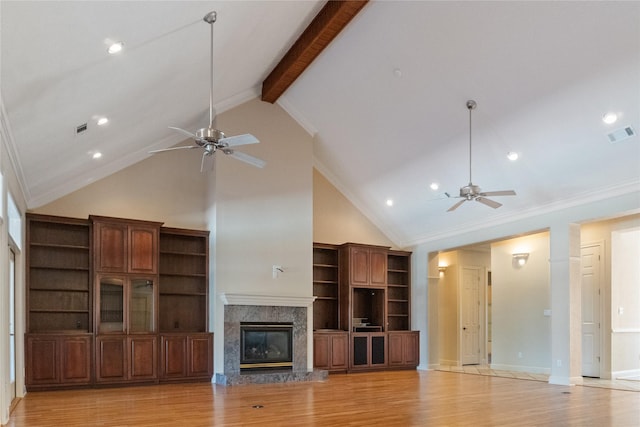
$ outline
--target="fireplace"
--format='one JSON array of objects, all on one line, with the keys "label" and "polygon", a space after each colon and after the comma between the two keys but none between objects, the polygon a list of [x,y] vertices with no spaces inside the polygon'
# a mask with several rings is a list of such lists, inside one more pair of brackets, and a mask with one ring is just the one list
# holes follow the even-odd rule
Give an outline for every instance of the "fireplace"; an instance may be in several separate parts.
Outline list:
[{"label": "fireplace", "polygon": [[[308,350],[310,337],[307,312],[315,297],[275,296],[224,293],[219,295],[224,305],[224,324],[222,344],[224,357],[222,373],[216,366],[215,383],[226,386],[246,384],[295,382],[304,381],[321,381],[327,378],[327,370],[313,370],[312,354]],[[268,326],[276,328],[265,332],[275,332],[272,337],[261,339],[256,343],[241,330],[252,324],[259,329]],[[252,354],[260,352],[259,347],[269,348],[274,345],[279,349],[273,353],[267,353],[266,361],[257,362]],[[282,345],[281,341],[284,329],[291,329],[287,336],[290,344]],[[247,343],[256,349],[248,354],[243,349],[243,341],[246,348]],[[286,348],[290,354],[286,361],[282,360],[285,352],[281,348]],[[289,366],[274,366],[272,362]],[[268,367],[256,366],[266,362]]]},{"label": "fireplace", "polygon": [[292,349],[293,335],[293,323],[287,322],[280,323],[268,322],[241,322],[240,327],[240,368],[241,372],[245,372],[259,370],[291,370],[293,367],[293,353]]}]

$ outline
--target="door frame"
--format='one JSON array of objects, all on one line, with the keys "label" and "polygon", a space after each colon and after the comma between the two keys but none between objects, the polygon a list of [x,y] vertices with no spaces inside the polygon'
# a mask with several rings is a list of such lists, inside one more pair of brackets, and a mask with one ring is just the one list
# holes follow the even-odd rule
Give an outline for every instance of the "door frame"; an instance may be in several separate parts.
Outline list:
[{"label": "door frame", "polygon": [[[605,356],[608,351],[605,347],[605,294],[607,291],[607,286],[605,286],[605,248],[605,241],[601,240],[592,242],[581,243],[580,247],[581,251],[580,259],[582,260],[582,250],[585,248],[597,246],[599,250],[600,257],[599,274],[598,278],[600,287],[599,302],[598,306],[599,314],[599,324],[600,322],[598,341],[600,357],[599,374],[599,378],[603,378],[605,362]],[[580,272],[582,278],[583,269],[581,265]],[[581,339],[582,337],[582,321],[581,323]],[[582,365],[581,368],[580,366],[582,376]]]}]

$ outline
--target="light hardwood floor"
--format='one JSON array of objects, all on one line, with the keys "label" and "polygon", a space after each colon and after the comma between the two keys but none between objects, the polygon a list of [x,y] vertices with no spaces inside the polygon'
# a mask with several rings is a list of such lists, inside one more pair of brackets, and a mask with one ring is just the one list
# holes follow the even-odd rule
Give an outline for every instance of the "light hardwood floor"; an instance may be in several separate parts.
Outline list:
[{"label": "light hardwood floor", "polygon": [[58,426],[72,427],[79,426],[339,426],[447,426],[463,425],[486,426],[604,426],[628,427],[640,425],[640,393],[636,392],[577,386],[573,387],[557,386],[538,381],[437,371],[395,371],[331,375],[326,382],[253,385],[227,387],[204,383],[29,393],[13,410],[8,427]]}]

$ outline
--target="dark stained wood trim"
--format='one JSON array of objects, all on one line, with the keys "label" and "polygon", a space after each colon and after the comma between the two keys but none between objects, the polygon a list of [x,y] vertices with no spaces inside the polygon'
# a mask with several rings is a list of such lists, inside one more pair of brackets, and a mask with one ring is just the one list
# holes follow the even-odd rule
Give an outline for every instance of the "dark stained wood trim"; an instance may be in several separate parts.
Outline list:
[{"label": "dark stained wood trim", "polygon": [[302,34],[264,81],[262,87],[262,100],[270,103],[274,103],[341,31],[366,4],[369,0],[347,1],[329,0]]}]

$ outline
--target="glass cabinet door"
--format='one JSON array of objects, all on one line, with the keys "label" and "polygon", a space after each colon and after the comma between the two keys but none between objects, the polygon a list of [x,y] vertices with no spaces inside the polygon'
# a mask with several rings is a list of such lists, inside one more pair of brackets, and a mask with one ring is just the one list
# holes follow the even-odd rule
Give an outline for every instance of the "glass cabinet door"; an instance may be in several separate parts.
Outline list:
[{"label": "glass cabinet door", "polygon": [[104,277],[100,279],[100,314],[99,333],[112,332],[125,332],[124,313],[124,281],[119,278]]},{"label": "glass cabinet door", "polygon": [[131,288],[129,306],[129,332],[154,332],[154,310],[155,312],[154,284],[153,280],[143,278],[141,279],[132,279],[130,284]]}]

